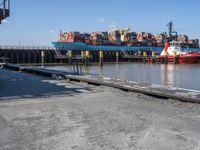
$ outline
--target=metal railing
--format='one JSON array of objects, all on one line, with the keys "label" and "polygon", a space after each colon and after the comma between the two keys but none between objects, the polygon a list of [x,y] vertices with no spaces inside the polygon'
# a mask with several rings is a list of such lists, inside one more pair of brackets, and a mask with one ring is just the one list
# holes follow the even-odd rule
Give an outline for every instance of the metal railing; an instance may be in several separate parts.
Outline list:
[{"label": "metal railing", "polygon": [[50,46],[13,46],[1,45],[0,48],[2,50],[55,50],[55,48]]}]

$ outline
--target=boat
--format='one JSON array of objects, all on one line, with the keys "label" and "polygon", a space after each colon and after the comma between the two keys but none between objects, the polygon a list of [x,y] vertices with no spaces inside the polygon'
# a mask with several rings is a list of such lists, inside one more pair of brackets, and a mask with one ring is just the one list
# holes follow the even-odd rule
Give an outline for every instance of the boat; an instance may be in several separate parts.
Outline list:
[{"label": "boat", "polygon": [[[173,31],[172,25],[173,25],[171,20],[168,24],[169,30],[169,35],[165,32],[161,34],[154,35],[150,33],[146,32],[131,32],[129,28],[115,28],[105,32],[94,32],[90,33],[70,32],[64,32],[60,31],[60,39],[56,42],[52,42],[52,43],[56,50],[68,51],[100,51],[117,52],[115,51],[121,52],[124,54],[129,52],[138,53],[145,52],[146,54],[140,57],[146,56],[148,60],[155,61],[155,55],[151,55],[149,58],[149,51],[155,54],[161,53],[157,58],[156,54],[156,60],[161,61],[165,60],[166,54],[169,62],[174,61],[174,59],[177,59],[177,63],[199,63],[199,57],[200,53],[194,52],[199,49],[199,39],[189,39],[187,35],[178,35],[177,32]],[[185,52],[182,48],[188,47],[186,46],[190,47],[191,52]],[[170,41],[170,43],[165,44],[166,41]],[[176,56],[173,54],[176,53]],[[163,50],[164,47],[164,52]]]},{"label": "boat", "polygon": [[167,41],[165,44],[165,46],[163,50],[160,55],[161,56],[158,56],[157,60],[161,62],[162,61],[164,60],[165,61],[173,63],[180,63],[178,64],[187,63],[192,64],[196,63],[200,63],[200,52],[191,51],[187,50],[183,50],[181,47],[180,42],[176,41],[172,41],[168,43]]}]

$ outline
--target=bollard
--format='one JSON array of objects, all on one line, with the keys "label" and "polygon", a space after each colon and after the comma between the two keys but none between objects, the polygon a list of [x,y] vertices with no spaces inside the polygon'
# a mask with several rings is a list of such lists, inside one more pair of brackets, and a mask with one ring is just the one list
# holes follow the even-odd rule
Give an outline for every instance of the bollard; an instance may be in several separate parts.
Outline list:
[{"label": "bollard", "polygon": [[103,59],[104,55],[103,57],[103,51],[100,51],[99,54],[99,65],[102,66],[103,66]]}]

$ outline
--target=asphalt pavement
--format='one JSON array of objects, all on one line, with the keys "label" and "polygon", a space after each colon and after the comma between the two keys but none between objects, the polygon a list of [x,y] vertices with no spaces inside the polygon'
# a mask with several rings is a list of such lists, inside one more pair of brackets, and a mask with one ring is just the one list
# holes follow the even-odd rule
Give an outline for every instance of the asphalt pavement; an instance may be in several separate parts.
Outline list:
[{"label": "asphalt pavement", "polygon": [[200,150],[200,105],[192,103],[185,103],[171,99],[165,99],[157,98],[138,93],[130,92],[126,92],[113,88],[102,86],[95,86],[77,82],[69,82],[65,80],[56,80],[49,78],[16,72],[8,70],[0,69],[0,150],[92,150],[174,150]]}]

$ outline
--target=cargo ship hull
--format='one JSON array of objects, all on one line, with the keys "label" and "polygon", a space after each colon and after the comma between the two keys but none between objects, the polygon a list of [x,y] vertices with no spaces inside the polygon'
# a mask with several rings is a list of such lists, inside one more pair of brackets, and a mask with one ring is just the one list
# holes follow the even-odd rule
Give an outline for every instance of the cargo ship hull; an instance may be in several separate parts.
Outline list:
[{"label": "cargo ship hull", "polygon": [[[154,51],[160,53],[163,49],[165,47],[161,47],[145,46],[134,46],[122,45],[118,46],[114,45],[98,45],[100,46],[94,45],[90,45],[80,42],[52,42],[53,45],[56,49],[61,50],[65,50],[65,51],[69,50],[73,50],[77,51],[81,50],[98,51],[102,50],[103,51],[132,51],[149,50]],[[199,50],[199,48],[190,48],[191,51],[195,51]]]},{"label": "cargo ship hull", "polygon": [[118,45],[120,46],[114,45],[88,45],[84,43],[78,42],[52,42],[53,46],[57,49],[62,50],[84,50],[97,51],[101,50],[106,51],[129,51],[146,50],[153,50],[160,51],[164,48],[162,47],[158,47],[142,46],[132,46]]}]

